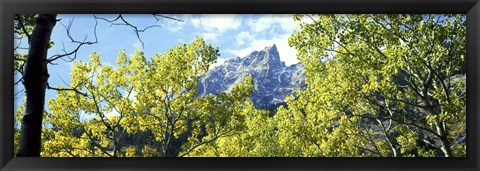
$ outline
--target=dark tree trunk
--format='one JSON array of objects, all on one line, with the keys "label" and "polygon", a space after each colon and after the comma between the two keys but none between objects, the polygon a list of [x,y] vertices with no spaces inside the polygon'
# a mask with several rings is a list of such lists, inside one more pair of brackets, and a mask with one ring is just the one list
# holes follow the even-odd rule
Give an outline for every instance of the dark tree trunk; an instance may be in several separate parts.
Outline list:
[{"label": "dark tree trunk", "polygon": [[53,27],[56,25],[56,14],[40,14],[35,17],[35,25],[31,36],[28,54],[25,65],[23,77],[26,95],[25,114],[22,120],[21,134],[20,139],[19,150],[16,156],[19,157],[40,157],[41,141],[41,137],[42,121],[44,109],[45,99],[46,84],[49,77],[47,67],[47,52]]}]

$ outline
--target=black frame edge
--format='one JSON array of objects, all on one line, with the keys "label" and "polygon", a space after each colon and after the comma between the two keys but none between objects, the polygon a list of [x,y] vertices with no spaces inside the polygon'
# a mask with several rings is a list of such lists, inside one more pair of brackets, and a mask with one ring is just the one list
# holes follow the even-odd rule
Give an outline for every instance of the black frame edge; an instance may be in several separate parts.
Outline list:
[{"label": "black frame edge", "polygon": [[[84,0],[70,0],[66,1],[52,0],[3,0],[8,3],[23,7],[16,12],[25,13],[35,11],[39,13],[47,13],[53,9],[58,13],[82,14],[89,13],[116,13],[120,10],[124,13],[146,13],[146,11],[153,11],[158,10],[164,13],[237,13],[241,14],[252,13],[293,13],[298,12],[300,8],[303,13],[337,13],[340,11],[348,11],[348,13],[370,13],[374,10],[378,13],[467,13],[470,8],[478,1],[476,0],[396,0],[329,0],[229,0],[141,0],[135,1],[135,5],[125,5],[134,1],[129,0]],[[96,8],[77,8],[85,5],[83,4],[95,4]],[[317,8],[320,4],[323,8]],[[376,7],[371,7],[373,3]]]},{"label": "black frame edge", "polygon": [[[11,24],[5,24],[12,27],[7,27],[3,26],[0,30],[0,36],[3,40],[2,42],[2,46],[0,46],[0,51],[2,56],[0,66],[2,74],[0,76],[0,88],[1,86],[0,95],[0,109],[1,113],[0,120],[1,129],[0,142],[0,170],[4,167],[12,160],[13,156],[13,114],[12,116],[13,110],[13,60],[7,58],[14,54],[6,50],[9,49],[13,49],[13,36],[9,36],[8,32],[9,33],[13,33],[13,22]],[[7,13],[7,10],[5,10],[5,3],[1,2],[0,5],[1,16],[0,23],[6,23],[9,19],[13,20],[13,16]],[[5,125],[12,125],[6,128]],[[10,99],[4,97],[11,97]],[[4,74],[9,73],[11,74]]]},{"label": "black frame edge", "polygon": [[[479,52],[480,46],[479,42],[480,38],[480,2],[477,2],[475,6],[467,13],[467,57],[468,61],[467,66],[467,73],[474,73],[475,75],[467,78],[467,91],[471,93],[467,93],[467,114],[470,113],[467,117],[467,136],[472,135],[478,135],[474,138],[467,139],[467,156],[477,156],[471,159],[471,163],[475,165],[475,168],[479,169],[479,161],[480,151],[478,145],[480,138],[479,134],[480,126],[479,106],[478,104],[480,95],[480,91],[478,91],[479,84],[480,66],[480,60],[478,59],[480,56]],[[476,121],[476,126],[474,121]]]}]

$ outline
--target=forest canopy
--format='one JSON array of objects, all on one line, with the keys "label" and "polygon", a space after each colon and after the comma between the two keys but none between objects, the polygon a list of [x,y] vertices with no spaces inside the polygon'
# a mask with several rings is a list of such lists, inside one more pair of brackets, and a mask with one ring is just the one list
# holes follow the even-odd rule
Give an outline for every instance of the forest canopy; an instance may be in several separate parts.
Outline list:
[{"label": "forest canopy", "polygon": [[[250,98],[255,86],[255,79],[248,75],[230,91],[200,97],[197,91],[200,79],[209,71],[210,66],[216,62],[221,50],[199,36],[192,42],[177,45],[164,52],[147,57],[141,49],[129,55],[126,51],[119,50],[114,66],[101,64],[102,55],[100,51],[91,53],[88,61],[74,60],[69,87],[56,86],[58,93],[55,98],[48,99],[48,110],[44,111],[41,132],[41,157],[466,157],[466,26],[464,15],[342,14],[314,15],[299,14],[292,17],[301,28],[289,37],[288,44],[296,49],[298,60],[304,65],[306,87],[285,98],[284,104],[265,109],[255,107]],[[14,68],[21,72],[26,55],[18,53]],[[15,112],[17,123],[21,122],[26,110],[24,104]],[[15,130],[15,151],[18,151],[21,131],[16,125]],[[22,34],[22,28],[18,26],[15,33]],[[21,16],[33,25],[32,18]],[[23,31],[30,32],[34,28],[30,26]]]}]

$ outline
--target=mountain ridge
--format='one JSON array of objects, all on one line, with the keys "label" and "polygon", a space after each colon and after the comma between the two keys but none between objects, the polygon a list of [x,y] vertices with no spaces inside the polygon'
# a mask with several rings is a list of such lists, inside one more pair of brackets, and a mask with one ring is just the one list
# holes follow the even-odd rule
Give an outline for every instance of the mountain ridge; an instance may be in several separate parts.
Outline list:
[{"label": "mountain ridge", "polygon": [[235,84],[242,82],[247,75],[252,75],[255,81],[255,88],[252,94],[251,99],[256,107],[260,107],[283,102],[285,97],[306,86],[304,81],[305,75],[303,68],[303,64],[299,63],[288,66],[285,65],[285,62],[281,61],[276,45],[266,46],[263,50],[250,52],[250,54],[244,57],[238,57],[227,60],[222,64],[215,66],[205,74],[205,76],[200,79],[197,91],[200,96],[204,96],[210,94],[215,94],[221,92],[230,92]]}]

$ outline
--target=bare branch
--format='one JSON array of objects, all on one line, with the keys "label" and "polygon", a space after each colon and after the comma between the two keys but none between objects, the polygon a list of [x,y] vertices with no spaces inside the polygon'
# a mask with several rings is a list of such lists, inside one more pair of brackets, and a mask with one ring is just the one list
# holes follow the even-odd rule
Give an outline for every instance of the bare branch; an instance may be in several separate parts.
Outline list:
[{"label": "bare branch", "polygon": [[21,97],[23,96],[21,96],[17,97],[17,94],[18,96],[21,92],[23,95],[24,89],[21,90],[16,93],[15,94],[14,96],[16,101],[18,99]]},{"label": "bare branch", "polygon": [[[18,84],[21,82],[23,83],[23,76],[18,80],[14,84],[14,86]],[[22,74],[23,75],[23,74]]]},{"label": "bare branch", "polygon": [[[59,22],[66,30],[68,38],[72,41],[70,42],[78,44],[76,48],[68,53],[65,49],[64,43],[62,42],[63,49],[61,50],[65,53],[61,54],[58,54],[50,57],[47,61],[48,63],[53,64],[52,62],[58,59],[62,59],[66,62],[71,62],[76,59],[77,55],[77,53],[82,46],[86,45],[90,45],[98,43],[97,33],[96,32],[98,23],[96,19],[95,21],[94,32],[95,41],[89,42],[91,41],[86,41],[88,36],[86,35],[82,41],[79,41],[73,38],[70,31],[73,23],[74,19],[70,20],[67,26],[65,25],[61,22]],[[68,57],[68,60],[64,59],[64,57]],[[70,56],[73,55],[73,57]]]},{"label": "bare branch", "polygon": [[317,22],[310,14],[306,14],[306,16],[308,16],[316,25],[317,23]]},{"label": "bare branch", "polygon": [[47,81],[47,88],[52,90],[61,91],[73,91],[82,95],[86,97],[88,97],[86,93],[81,92],[75,88],[57,88],[51,87],[48,83]]},{"label": "bare branch", "polygon": [[[102,17],[99,17],[94,14],[94,17],[96,21],[98,20],[102,20],[112,24],[109,26],[117,25],[121,25],[131,27],[136,35],[136,36],[142,45],[142,48],[144,48],[144,43],[141,38],[140,35],[140,33],[144,32],[149,29],[151,28],[158,27],[162,27],[159,25],[151,25],[146,27],[142,29],[140,29],[136,26],[132,25],[131,23],[126,20],[122,14],[120,14],[115,18],[110,20],[106,18]],[[158,14],[152,14],[152,15],[157,22],[161,20],[160,18],[164,18],[173,20],[181,22],[183,22],[183,20],[172,17],[166,15]]]},{"label": "bare branch", "polygon": [[142,44],[142,48],[144,48],[144,43],[141,39],[139,33],[142,32],[143,32],[148,29],[154,27],[160,27],[159,25],[155,25],[149,26],[143,29],[140,29],[139,31],[138,27],[135,26],[131,24],[127,21],[124,18],[121,14],[119,15],[120,19],[124,22],[121,24],[114,24],[117,25],[125,25],[129,26],[133,28],[136,35],[138,39],[141,43]]},{"label": "bare branch", "polygon": [[464,135],[460,137],[457,137],[455,141],[450,147],[451,148],[455,147],[456,145],[462,142],[466,139],[466,135]]},{"label": "bare branch", "polygon": [[[57,73],[57,75],[65,85],[69,85],[70,88],[70,85],[65,82],[61,76]],[[78,85],[77,86],[78,88]]]},{"label": "bare branch", "polygon": [[152,14],[157,21],[162,20],[156,17],[160,17],[169,19],[181,22],[184,22],[184,20],[183,20],[169,16],[161,14]]},{"label": "bare branch", "polygon": [[14,51],[14,52],[18,49],[23,49],[21,48],[20,47],[20,46],[22,42],[23,39],[21,38],[14,38],[19,40],[18,45],[15,46]]},{"label": "bare branch", "polygon": [[97,20],[103,20],[107,22],[112,23],[116,21],[120,18],[120,14],[119,16],[116,16],[118,17],[112,20],[109,20],[105,18],[101,17],[97,17],[95,13],[94,15],[94,18]]},{"label": "bare branch", "polygon": [[28,50],[28,48],[24,47],[17,47],[15,50],[19,49],[24,50]]}]

